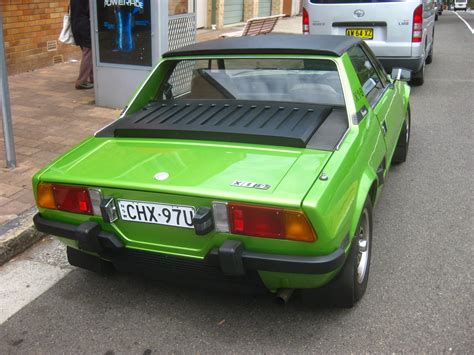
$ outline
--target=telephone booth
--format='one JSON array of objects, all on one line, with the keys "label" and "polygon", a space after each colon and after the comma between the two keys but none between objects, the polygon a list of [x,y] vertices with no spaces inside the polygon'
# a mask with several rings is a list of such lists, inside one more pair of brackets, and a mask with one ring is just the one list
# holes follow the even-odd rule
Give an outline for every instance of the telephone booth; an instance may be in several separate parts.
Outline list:
[{"label": "telephone booth", "polygon": [[196,32],[195,0],[90,0],[92,39],[94,62],[94,80],[96,105],[119,108],[126,104],[160,58],[163,53],[169,50],[181,47],[195,42]]}]

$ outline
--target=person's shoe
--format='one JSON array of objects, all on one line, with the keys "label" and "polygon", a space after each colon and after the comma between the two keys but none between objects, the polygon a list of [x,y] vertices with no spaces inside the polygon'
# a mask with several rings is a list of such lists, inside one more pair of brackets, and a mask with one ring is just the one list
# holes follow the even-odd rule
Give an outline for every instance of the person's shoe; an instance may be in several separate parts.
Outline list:
[{"label": "person's shoe", "polygon": [[85,83],[77,85],[74,87],[78,90],[90,89],[94,88],[94,85],[90,83]]}]

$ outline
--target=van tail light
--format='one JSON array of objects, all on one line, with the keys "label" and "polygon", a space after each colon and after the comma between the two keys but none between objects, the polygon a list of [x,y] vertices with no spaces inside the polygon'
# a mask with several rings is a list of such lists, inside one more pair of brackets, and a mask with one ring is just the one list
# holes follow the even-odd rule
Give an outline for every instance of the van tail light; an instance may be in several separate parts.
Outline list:
[{"label": "van tail light", "polygon": [[308,242],[313,242],[317,240],[317,236],[312,227],[303,213],[299,211],[287,210],[279,208],[257,206],[235,203],[228,203],[229,229],[231,233],[258,237],[299,241]]},{"label": "van tail light", "polygon": [[55,184],[41,183],[38,185],[37,196],[37,203],[39,207],[53,209],[75,213],[94,215],[94,209],[89,192],[89,189],[84,187]]},{"label": "van tail light", "polygon": [[303,26],[303,34],[309,35],[309,15],[306,9],[307,8],[303,8],[302,24]]},{"label": "van tail light", "polygon": [[414,11],[413,18],[412,40],[413,43],[419,43],[422,41],[423,29],[423,5],[419,5]]}]

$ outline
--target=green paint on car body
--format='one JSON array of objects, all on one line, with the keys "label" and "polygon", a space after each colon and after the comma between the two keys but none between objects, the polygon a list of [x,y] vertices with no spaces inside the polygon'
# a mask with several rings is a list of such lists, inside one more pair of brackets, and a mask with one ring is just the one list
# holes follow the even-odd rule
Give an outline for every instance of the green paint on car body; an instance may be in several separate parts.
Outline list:
[{"label": "green paint on car body", "polygon": [[[335,150],[328,150],[201,140],[100,137],[90,137],[33,176],[33,186],[36,193],[38,182],[68,184],[100,188],[103,196],[138,201],[152,201],[177,205],[212,207],[214,201],[245,203],[303,211],[316,231],[317,241],[311,243],[247,236],[215,231],[203,236],[196,236],[193,229],[118,220],[111,224],[105,223],[100,216],[89,216],[42,208],[38,209],[44,219],[76,225],[89,221],[97,222],[103,230],[117,235],[128,248],[200,260],[204,260],[210,251],[230,239],[241,241],[245,249],[251,252],[297,256],[323,256],[335,252],[347,238],[352,239],[366,198],[376,202],[381,186],[376,173],[382,161],[386,161],[384,176],[388,170],[393,152],[407,111],[410,91],[406,83],[395,82],[385,91],[378,104],[372,107],[365,96],[351,60],[346,53],[342,57],[292,54],[250,55],[241,54],[167,58],[156,67],[131,101],[121,120],[127,120],[129,115],[138,111],[156,95],[157,88],[166,78],[166,73],[173,61],[183,60],[245,58],[321,59],[336,63],[344,90],[348,123],[348,128]],[[259,270],[259,276],[268,289],[274,291],[280,288],[307,288],[320,287],[334,278],[338,270],[322,274],[275,272]],[[269,185],[268,189],[239,188],[231,184],[237,180]],[[391,124],[390,137],[385,137],[380,122],[381,117]],[[354,124],[354,115],[364,106],[368,112],[360,122]],[[159,182],[153,177],[160,172],[167,172],[170,178]],[[72,247],[77,247],[77,242],[60,238]],[[323,171],[327,179],[319,179]],[[350,243],[345,246],[345,251],[349,251]]]}]

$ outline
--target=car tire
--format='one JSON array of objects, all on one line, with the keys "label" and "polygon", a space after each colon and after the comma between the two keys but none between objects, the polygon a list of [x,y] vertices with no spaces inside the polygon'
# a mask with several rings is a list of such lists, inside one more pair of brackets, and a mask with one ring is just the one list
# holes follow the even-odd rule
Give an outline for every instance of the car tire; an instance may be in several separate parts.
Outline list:
[{"label": "car tire", "polygon": [[433,50],[434,42],[433,40],[432,46],[428,55],[426,59],[426,64],[428,65],[432,63],[433,59]]},{"label": "car tire", "polygon": [[335,278],[327,285],[318,289],[302,289],[302,297],[304,304],[312,306],[323,306],[343,308],[352,308],[363,296],[367,287],[369,274],[372,243],[372,204],[369,197],[365,203],[359,222],[356,229],[356,234],[353,238],[345,263]]},{"label": "car tire", "polygon": [[66,252],[68,261],[70,265],[74,266],[94,272],[103,276],[108,276],[112,275],[116,271],[112,263],[104,260],[96,256],[86,253],[74,248],[68,246]]},{"label": "car tire", "polygon": [[407,115],[398,139],[397,145],[393,154],[392,163],[399,164],[405,162],[407,157],[410,138],[411,130],[411,115],[410,106],[408,106]]},{"label": "car tire", "polygon": [[426,63],[424,61],[422,67],[419,72],[414,73],[410,83],[414,86],[419,86],[423,85],[424,81],[424,75]]}]

